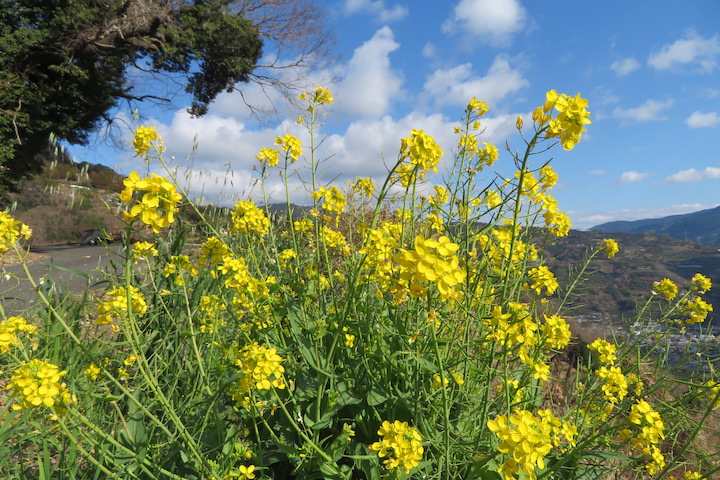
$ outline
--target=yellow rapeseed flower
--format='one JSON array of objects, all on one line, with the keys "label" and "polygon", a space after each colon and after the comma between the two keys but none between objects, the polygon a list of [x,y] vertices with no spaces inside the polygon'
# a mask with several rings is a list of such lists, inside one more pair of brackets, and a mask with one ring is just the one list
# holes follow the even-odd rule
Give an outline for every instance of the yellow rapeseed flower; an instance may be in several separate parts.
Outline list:
[{"label": "yellow rapeseed flower", "polygon": [[497,471],[507,480],[513,480],[519,476],[521,468],[527,477],[534,478],[535,469],[545,469],[545,458],[553,448],[551,433],[552,429],[547,423],[549,417],[544,419],[536,417],[529,411],[517,409],[509,416],[499,415],[487,422],[488,429],[495,434],[500,441],[498,448],[500,452],[509,456]]},{"label": "yellow rapeseed flower", "polygon": [[74,403],[75,400],[64,383],[60,381],[67,371],[61,371],[56,365],[34,358],[14,371],[10,381],[6,388],[11,391],[11,396],[15,397],[19,402],[13,405],[13,409],[19,409],[36,408],[42,406],[50,407],[61,406],[65,404]]},{"label": "yellow rapeseed flower", "polygon": [[27,323],[23,317],[12,316],[0,322],[0,353],[8,353],[11,346],[16,346],[20,344],[20,340],[16,332],[23,332],[28,335],[34,335],[37,331],[37,327]]},{"label": "yellow rapeseed flower", "polygon": [[17,241],[21,236],[28,240],[32,234],[32,230],[26,225],[21,222],[16,220],[6,211],[2,211],[0,214],[0,254],[7,252]]},{"label": "yellow rapeseed flower", "polygon": [[302,142],[297,138],[290,133],[286,133],[285,137],[276,137],[275,141],[275,145],[279,146],[282,151],[286,152],[286,156],[290,161],[291,164],[295,163],[299,158],[302,153]]},{"label": "yellow rapeseed flower", "polygon": [[[114,333],[118,333],[120,329],[119,323],[127,317],[128,307],[128,297],[126,288],[121,286],[106,293],[108,298],[98,305],[96,323],[98,325],[110,325]],[[141,317],[147,312],[147,305],[141,292],[135,287],[130,285],[130,307],[134,315]]]},{"label": "yellow rapeseed flower", "polygon": [[268,233],[270,226],[270,221],[263,210],[258,207],[252,201],[246,200],[236,204],[234,209],[231,213],[231,219],[232,223],[229,229],[231,233],[257,234],[263,236]]},{"label": "yellow rapeseed flower", "polygon": [[317,201],[323,198],[324,202],[322,208],[330,214],[334,214],[338,215],[342,213],[346,207],[347,203],[347,200],[345,196],[337,187],[331,186],[330,188],[322,187],[312,193],[313,198]]},{"label": "yellow rapeseed flower", "polygon": [[412,183],[412,179],[416,177],[419,180],[423,180],[425,174],[431,170],[438,172],[437,166],[444,152],[440,148],[432,136],[425,134],[423,130],[411,129],[411,135],[401,140],[401,145],[400,154],[401,158],[408,160],[408,163],[403,163],[398,169],[398,174],[402,182],[403,186],[407,187]]},{"label": "yellow rapeseed flower", "polygon": [[615,354],[617,350],[616,346],[610,343],[603,339],[599,338],[587,346],[590,350],[598,352],[600,356],[600,361],[608,365],[614,365],[616,358]]},{"label": "yellow rapeseed flower", "polygon": [[158,255],[158,251],[156,247],[152,244],[145,241],[137,242],[133,245],[132,254],[134,259],[134,263],[138,263],[138,259],[148,259],[148,257],[154,257]]},{"label": "yellow rapeseed flower", "polygon": [[615,256],[619,251],[619,247],[617,243],[614,239],[604,239],[603,242],[605,251],[607,255],[607,258],[611,258]]},{"label": "yellow rapeseed flower", "polygon": [[704,293],[710,290],[712,286],[712,281],[707,277],[699,273],[696,273],[691,280],[692,288],[700,293]]},{"label": "yellow rapeseed flower", "polygon": [[677,285],[668,278],[665,278],[661,281],[657,281],[653,283],[653,287],[652,294],[662,295],[667,301],[672,301],[676,297],[678,293],[678,289]]},{"label": "yellow rapeseed flower", "polygon": [[554,89],[546,93],[546,101],[542,111],[548,112],[554,108],[559,112],[555,117],[549,120],[547,135],[549,137],[560,137],[560,142],[565,150],[572,150],[576,144],[580,141],[582,134],[586,130],[583,126],[592,123],[589,119],[590,112],[586,110],[588,103],[587,99],[581,98],[579,93],[574,97],[570,97],[565,94],[558,94]]},{"label": "yellow rapeseed flower", "polygon": [[90,380],[95,381],[98,377],[101,371],[100,367],[93,362],[84,370],[84,374],[90,378]]},{"label": "yellow rapeseed flower", "polygon": [[139,198],[129,211],[123,212],[123,217],[128,221],[133,221],[138,218],[144,223],[152,228],[154,233],[159,233],[160,229],[167,228],[174,220],[174,216],[182,199],[182,195],[176,191],[176,187],[166,179],[153,173],[148,177],[141,179],[138,173],[134,171],[124,181],[125,188],[120,195],[121,202],[131,204],[136,193]]},{"label": "yellow rapeseed flower", "polygon": [[278,150],[274,149],[265,148],[261,148],[258,154],[256,154],[256,157],[260,163],[269,167],[274,167],[278,165],[279,161],[279,154]]},{"label": "yellow rapeseed flower", "polygon": [[381,437],[380,441],[374,443],[370,445],[370,450],[377,453],[380,458],[389,457],[382,462],[389,471],[401,466],[405,474],[409,474],[412,468],[418,466],[424,452],[424,448],[422,445],[422,437],[416,428],[408,426],[408,422],[401,422],[397,420],[392,423],[388,421],[383,421],[382,425],[377,433]]},{"label": "yellow rapeseed flower", "polygon": [[141,156],[146,154],[153,145],[153,142],[156,142],[156,148],[161,152],[165,150],[162,141],[162,139],[155,128],[150,126],[141,126],[135,131],[133,145],[137,155]]},{"label": "yellow rapeseed flower", "polygon": [[284,389],[285,385],[283,377],[284,367],[280,364],[285,361],[277,352],[275,348],[271,348],[255,342],[234,352],[235,358],[234,362],[242,376],[230,388],[231,396],[238,406],[248,406],[250,401],[248,394],[251,389],[264,390],[270,390],[271,388]]}]

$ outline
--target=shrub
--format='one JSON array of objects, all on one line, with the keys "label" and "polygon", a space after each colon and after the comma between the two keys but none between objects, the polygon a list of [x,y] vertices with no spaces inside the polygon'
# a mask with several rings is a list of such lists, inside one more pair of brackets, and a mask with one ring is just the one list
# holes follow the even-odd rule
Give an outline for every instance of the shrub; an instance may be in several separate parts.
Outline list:
[{"label": "shrub", "polygon": [[[289,133],[258,154],[260,184],[278,169],[287,183],[301,157],[309,163],[313,204],[306,216],[294,216],[288,195],[286,211],[274,214],[248,200],[238,202],[221,229],[190,203],[208,235],[198,250],[183,248],[186,235],[173,220],[183,198],[169,178],[131,174],[122,193],[127,226],[123,276],[109,276],[107,293],[93,302],[56,302],[39,288],[44,310],[27,321],[38,330],[19,334],[19,320],[5,319],[0,326],[4,367],[11,399],[2,414],[0,463],[8,474],[74,478],[299,479],[374,479],[387,478],[486,479],[644,477],[683,473],[692,458],[691,478],[709,477],[719,469],[695,449],[720,398],[715,378],[681,380],[687,391],[670,396],[675,378],[654,366],[663,360],[637,341],[597,341],[577,353],[562,313],[578,277],[561,286],[543,262],[543,245],[568,232],[571,224],[551,194],[558,177],[548,162],[530,163],[558,143],[571,151],[590,122],[585,99],[550,92],[529,123],[518,117],[517,129],[525,145],[523,153],[508,152],[515,173],[506,179],[489,171],[500,158],[500,150],[480,139],[487,105],[473,98],[465,110],[453,164],[445,182],[422,196],[443,152],[433,138],[417,129],[404,138],[398,158],[381,184],[358,178],[347,190],[319,183],[314,143],[306,148]],[[710,308],[700,297],[711,285],[700,277],[672,299],[650,294],[638,313],[638,322],[648,310],[668,327],[651,333],[660,338],[702,320]],[[302,121],[313,132],[331,95],[320,88],[301,97],[308,105]],[[134,143],[139,154],[162,158],[163,144],[151,128],[143,127]],[[587,251],[587,263],[599,255],[613,256],[618,246],[609,238]],[[129,241],[139,225],[150,226],[157,235],[134,245]],[[8,222],[7,248],[22,231],[17,223]],[[358,205],[347,198],[373,198]]]}]

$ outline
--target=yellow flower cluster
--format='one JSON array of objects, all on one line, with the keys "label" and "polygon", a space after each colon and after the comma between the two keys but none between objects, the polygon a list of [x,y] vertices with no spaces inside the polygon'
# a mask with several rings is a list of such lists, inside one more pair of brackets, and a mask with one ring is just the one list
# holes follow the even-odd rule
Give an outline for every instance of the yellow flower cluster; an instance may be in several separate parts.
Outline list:
[{"label": "yellow flower cluster", "polygon": [[234,363],[242,375],[232,386],[230,390],[233,399],[238,406],[250,406],[249,392],[253,389],[262,390],[268,390],[272,388],[285,389],[285,383],[283,377],[284,368],[281,364],[285,361],[277,352],[275,348],[269,348],[256,342],[237,350],[233,351]]},{"label": "yellow flower cluster", "polygon": [[365,236],[364,246],[359,251],[360,254],[366,256],[362,267],[370,272],[365,274],[363,280],[369,282],[373,281],[377,282],[382,290],[389,290],[392,285],[391,278],[394,272],[394,265],[391,261],[394,251],[399,245],[400,234],[402,227],[400,224],[391,222],[382,222],[379,228],[373,229],[364,228],[359,232]]},{"label": "yellow flower cluster", "polygon": [[176,187],[164,178],[155,174],[142,179],[134,170],[124,182],[125,188],[120,195],[121,201],[128,204],[132,202],[135,193],[145,192],[129,212],[123,212],[123,216],[127,221],[132,221],[139,217],[143,223],[150,226],[155,234],[167,227],[174,222],[174,216],[182,199],[182,195],[176,191]]},{"label": "yellow flower cluster", "polygon": [[514,272],[518,271],[526,262],[537,260],[539,256],[535,245],[524,242],[518,238],[520,228],[513,234],[513,224],[508,225],[494,228],[489,234],[484,233],[478,236],[477,239],[484,252],[485,261],[488,261],[493,270],[498,273],[502,272],[507,268]]},{"label": "yellow flower cluster", "polygon": [[460,386],[464,385],[465,381],[463,377],[462,373],[452,372],[452,371],[442,376],[442,378],[440,374],[433,374],[431,384],[431,388],[435,389],[446,388],[450,385],[450,375],[452,378],[457,385]]},{"label": "yellow flower cluster", "polygon": [[473,96],[469,103],[466,111],[476,117],[481,117],[490,110],[485,101],[479,101]]},{"label": "yellow flower cluster", "polygon": [[407,422],[401,422],[397,420],[393,422],[384,421],[377,433],[381,437],[380,441],[374,443],[370,445],[370,450],[377,453],[380,458],[389,457],[382,462],[389,471],[398,467],[402,467],[405,474],[409,474],[410,470],[418,465],[424,452],[422,444],[422,437],[419,432],[415,427],[410,427]]},{"label": "yellow flower cluster", "polygon": [[213,236],[207,239],[200,248],[200,255],[198,261],[200,265],[208,266],[211,265],[216,265],[223,261],[223,259],[229,252],[229,247],[221,240]]},{"label": "yellow flower cluster", "polygon": [[256,155],[256,157],[260,163],[266,166],[270,167],[274,167],[278,165],[279,161],[279,154],[278,150],[270,148],[261,148],[260,151]]},{"label": "yellow flower cluster", "polygon": [[357,192],[369,199],[372,198],[375,188],[375,187],[371,178],[364,178],[356,177],[354,181],[350,182],[351,188],[354,192]]},{"label": "yellow flower cluster", "polygon": [[[121,321],[127,316],[128,308],[128,294],[126,288],[121,286],[106,293],[109,298],[98,305],[97,312],[98,317],[96,320],[96,325],[111,325],[112,331],[116,333],[120,332],[120,325],[113,320]],[[134,315],[140,316],[144,316],[147,311],[147,305],[143,296],[137,288],[131,285],[130,288],[130,307]]]},{"label": "yellow flower cluster", "polygon": [[281,251],[278,257],[281,266],[285,268],[289,266],[291,260],[297,259],[297,254],[295,250],[291,249],[285,249]]},{"label": "yellow flower cluster", "polygon": [[332,186],[329,188],[321,187],[312,193],[313,198],[315,201],[324,200],[322,207],[327,213],[338,215],[343,212],[347,205],[347,200],[345,196],[337,187]]},{"label": "yellow flower cluster", "polygon": [[214,294],[212,295],[203,295],[200,300],[199,307],[199,311],[201,314],[199,318],[199,322],[200,332],[213,334],[218,327],[225,326],[227,321],[224,318],[224,312],[226,312],[226,307],[219,296]]},{"label": "yellow flower cluster", "polygon": [[154,245],[146,241],[136,242],[133,246],[132,253],[134,263],[138,263],[139,259],[146,259],[157,256],[159,252]]},{"label": "yellow flower cluster", "polygon": [[182,254],[175,256],[171,256],[163,269],[163,277],[167,278],[174,275],[175,277],[173,284],[180,286],[185,285],[185,275],[195,278],[199,272],[197,268],[187,255]]},{"label": "yellow flower cluster", "polygon": [[[20,401],[11,407],[16,410],[41,407],[39,406],[53,407],[59,407],[62,412],[62,405],[67,405],[76,401],[74,397],[70,392],[65,383],[59,381],[68,371],[60,371],[56,365],[34,358],[14,371],[10,381],[6,388],[11,391],[11,395]],[[61,413],[55,408],[56,413]]]},{"label": "yellow flower cluster", "polygon": [[455,254],[460,247],[454,243],[448,237],[442,236],[437,239],[426,239],[421,236],[415,236],[414,250],[401,249],[399,253],[393,257],[394,261],[400,265],[400,281],[398,287],[405,289],[414,297],[418,297],[427,291],[421,284],[425,282],[430,282],[435,284],[443,300],[456,300],[462,295],[457,286],[465,280],[466,273],[464,269],[460,267],[458,259]]},{"label": "yellow flower cluster", "polygon": [[712,288],[712,281],[707,277],[699,273],[696,273],[691,280],[692,289],[697,291],[702,294],[708,291]]},{"label": "yellow flower cluster", "polygon": [[340,232],[336,231],[325,225],[323,225],[322,232],[322,237],[326,246],[330,248],[334,248],[340,250],[346,255],[350,255],[350,246],[348,245],[346,237]]},{"label": "yellow flower cluster", "polygon": [[561,349],[565,348],[569,343],[571,339],[571,333],[569,324],[562,318],[556,315],[548,316],[544,315],[544,322],[541,327],[541,331],[545,334],[545,344],[548,348]]},{"label": "yellow flower cluster", "polygon": [[0,254],[7,252],[17,241],[21,236],[28,240],[32,234],[32,230],[26,225],[21,222],[16,220],[6,211],[2,211],[0,214]]},{"label": "yellow flower cluster", "polygon": [[308,111],[312,112],[315,105],[331,104],[335,102],[334,101],[330,92],[325,88],[317,85],[315,92],[309,94],[304,92],[297,98],[300,100],[308,100],[308,96],[310,95],[309,104]]},{"label": "yellow flower cluster", "polygon": [[667,301],[671,301],[676,298],[678,293],[678,289],[677,285],[668,278],[665,278],[661,281],[657,281],[653,283],[653,288],[652,293],[658,295],[662,295]]},{"label": "yellow flower cluster", "polygon": [[692,298],[685,298],[680,302],[679,309],[681,314],[687,317],[686,319],[677,321],[682,324],[691,325],[703,322],[709,313],[713,311],[713,306],[704,301],[700,296],[692,296]]},{"label": "yellow flower cluster", "polygon": [[[235,296],[232,301],[236,316],[241,319],[247,311],[251,313],[250,317],[255,325],[261,328],[265,328],[269,325],[262,318],[268,314],[269,304],[262,302],[270,297],[268,285],[270,278],[266,281],[253,277],[250,273],[247,263],[244,258],[228,254],[217,268],[224,276],[224,287],[235,290]],[[253,326],[245,323],[242,327],[247,330]]]},{"label": "yellow flower cluster", "polygon": [[157,141],[157,150],[161,152],[165,150],[162,141],[162,139],[154,127],[146,126],[141,126],[135,131],[133,143],[136,153],[136,154],[141,156],[146,154],[153,145],[153,142]]},{"label": "yellow flower cluster", "polygon": [[[560,142],[565,150],[572,150],[581,139],[582,133],[586,131],[584,126],[591,123],[589,119],[590,112],[586,110],[588,105],[587,99],[581,98],[579,92],[574,98],[564,94],[559,94],[554,90],[547,91],[545,104],[533,112],[533,119],[540,125],[548,124],[547,137],[560,137]],[[548,114],[553,108],[559,112],[554,118]]]},{"label": "yellow flower cluster", "polygon": [[610,343],[603,339],[599,338],[587,346],[590,350],[598,352],[600,356],[600,361],[608,365],[614,365],[616,359],[616,355],[617,350],[616,346]]},{"label": "yellow flower cluster", "polygon": [[537,417],[527,410],[516,409],[511,416],[499,415],[487,422],[488,428],[501,440],[497,450],[511,457],[506,459],[497,471],[502,474],[505,480],[514,480],[520,476],[520,468],[530,480],[536,479],[535,469],[545,469],[545,458],[552,450],[554,445],[558,446],[564,437],[569,445],[573,445],[577,431],[575,427],[553,416],[549,410],[541,411]]},{"label": "yellow flower cluster", "polygon": [[605,251],[608,258],[613,258],[619,251],[619,247],[617,243],[614,239],[603,239],[604,247]]},{"label": "yellow flower cluster", "polygon": [[423,130],[412,129],[411,135],[401,140],[401,144],[400,155],[402,159],[409,159],[408,163],[404,163],[398,167],[397,172],[403,186],[407,188],[411,184],[415,178],[421,181],[429,170],[438,171],[437,167],[443,152],[432,136],[425,134]]},{"label": "yellow flower cluster", "polygon": [[532,283],[525,287],[534,290],[539,296],[542,292],[543,288],[545,289],[547,295],[553,295],[559,285],[554,274],[549,269],[547,266],[542,265],[534,267],[528,271],[528,277]]},{"label": "yellow flower cluster", "polygon": [[249,234],[254,233],[263,236],[268,233],[270,226],[270,221],[263,210],[256,206],[254,202],[247,200],[236,203],[234,210],[231,213],[231,224],[229,228],[231,233],[240,233]]},{"label": "yellow flower cluster", "polygon": [[255,471],[255,465],[250,465],[246,466],[244,465],[239,466],[237,471],[228,474],[223,477],[223,480],[252,480],[256,478]]},{"label": "yellow flower cluster", "polygon": [[708,388],[704,391],[702,396],[708,400],[714,402],[714,408],[720,408],[720,397],[717,396],[720,395],[720,383],[713,380],[708,380],[704,385]]},{"label": "yellow flower cluster", "polygon": [[93,381],[97,380],[98,377],[101,372],[101,368],[96,364],[93,361],[83,372],[89,379]]},{"label": "yellow flower cluster", "polygon": [[629,416],[629,420],[633,423],[641,427],[641,431],[631,440],[631,444],[637,449],[650,456],[652,460],[648,463],[645,467],[649,474],[653,475],[659,472],[665,465],[665,460],[663,455],[657,445],[665,438],[664,429],[664,424],[659,414],[644,400],[640,400],[632,406]]},{"label": "yellow flower cluster", "polygon": [[280,149],[285,152],[287,160],[288,158],[293,165],[299,158],[302,153],[302,142],[297,138],[290,133],[286,133],[285,137],[276,137],[275,141],[275,145],[280,146]]},{"label": "yellow flower cluster", "polygon": [[622,401],[628,393],[628,381],[620,368],[615,366],[601,366],[595,373],[597,377],[604,380],[602,388],[607,401],[614,404]]},{"label": "yellow flower cluster", "polygon": [[491,166],[498,160],[499,156],[499,151],[497,147],[493,145],[483,141],[484,147],[478,151],[478,166],[481,167],[484,165]]},{"label": "yellow flower cluster", "polygon": [[0,354],[9,352],[11,346],[15,346],[20,344],[20,341],[17,335],[17,332],[23,332],[28,335],[34,335],[37,331],[37,327],[27,323],[24,318],[16,316],[12,316],[0,322]]},{"label": "yellow flower cluster", "polygon": [[[500,348],[517,348],[517,353],[521,362],[534,370],[534,378],[547,382],[550,372],[549,366],[533,354],[533,349],[538,346],[548,349],[558,346],[561,348],[566,345],[569,340],[569,327],[564,320],[558,317],[545,317],[550,323],[545,325],[541,328],[533,319],[526,304],[515,302],[509,302],[505,311],[500,305],[493,306],[490,316],[482,320],[488,328],[486,336]],[[537,334],[541,331],[546,334],[545,343],[540,343],[541,337]]]}]

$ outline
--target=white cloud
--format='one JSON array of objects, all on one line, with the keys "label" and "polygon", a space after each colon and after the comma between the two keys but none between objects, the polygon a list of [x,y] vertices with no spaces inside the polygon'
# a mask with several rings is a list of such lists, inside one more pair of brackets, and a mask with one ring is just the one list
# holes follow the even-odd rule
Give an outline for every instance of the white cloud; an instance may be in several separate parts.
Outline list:
[{"label": "white cloud", "polygon": [[606,171],[601,169],[595,169],[597,170],[592,170],[588,173],[591,175],[596,176],[600,176],[605,175]]},{"label": "white cloud", "polygon": [[613,62],[611,65],[611,69],[614,70],[617,75],[621,76],[625,76],[634,71],[640,67],[640,63],[636,59],[632,58],[625,58],[625,59]]},{"label": "white cloud", "polygon": [[661,111],[668,108],[673,105],[673,100],[669,98],[669,100],[662,102],[654,100],[648,100],[638,107],[625,109],[618,107],[613,110],[613,116],[625,120],[638,122],[664,120],[668,118],[658,115]]},{"label": "white cloud", "polygon": [[650,173],[645,173],[633,171],[629,171],[627,172],[623,172],[619,178],[618,183],[625,185],[637,182],[642,180],[648,177]]},{"label": "white cloud", "polygon": [[433,42],[429,41],[423,46],[422,53],[422,55],[427,58],[432,58],[436,56],[437,52],[437,48]]},{"label": "white cloud", "polygon": [[[234,118],[210,113],[202,117],[193,119],[183,110],[178,110],[169,124],[154,122],[168,147],[166,158],[174,157],[183,161],[172,163],[178,165],[179,184],[189,188],[192,199],[199,196],[228,205],[234,203],[240,198],[251,198],[260,201],[260,190],[253,180],[258,173],[252,171],[257,165],[255,154],[263,147],[272,147],[276,137],[285,135],[288,131],[302,140],[306,157],[294,165],[305,179],[310,178],[307,163],[309,156],[309,137],[304,128],[287,119],[276,127],[252,127]],[[316,159],[327,159],[318,169],[322,181],[335,180],[336,186],[356,176],[372,177],[379,183],[385,178],[388,169],[397,159],[401,138],[408,136],[412,129],[421,129],[435,138],[446,154],[439,168],[441,173],[450,167],[452,152],[457,144],[457,135],[452,131],[457,122],[437,113],[429,115],[413,112],[397,120],[387,115],[377,119],[360,119],[350,123],[344,131],[329,134],[316,150]],[[514,132],[517,113],[484,118],[482,141],[498,144]],[[267,191],[273,195],[272,201],[284,201],[284,190],[280,177],[274,172],[266,181]],[[308,193],[297,178],[293,176],[290,191],[292,201],[306,204],[309,200]],[[132,167],[144,171],[143,165],[139,164]],[[152,171],[163,173],[161,168],[153,167]]]},{"label": "white cloud", "polygon": [[525,26],[527,13],[517,0],[460,0],[453,10],[452,18],[443,24],[443,30],[447,33],[453,33],[459,30],[464,31],[483,41],[496,45],[508,44],[513,34],[519,31]]},{"label": "white cloud", "polygon": [[720,117],[717,112],[709,112],[705,113],[697,111],[695,111],[686,119],[685,123],[691,128],[695,128],[712,127],[720,123]]},{"label": "white cloud", "polygon": [[699,66],[700,71],[704,73],[710,73],[717,67],[718,59],[720,55],[720,35],[717,34],[710,38],[705,39],[693,32],[689,32],[684,39],[678,40],[671,44],[663,46],[660,51],[650,56],[648,60],[649,65],[659,70],[666,70],[678,66],[686,65],[690,64]]},{"label": "white cloud", "polygon": [[402,79],[399,73],[391,68],[389,54],[399,48],[399,44],[395,42],[393,32],[389,27],[385,26],[377,31],[372,38],[355,50],[353,56],[344,69],[344,75],[334,88],[333,95],[337,104],[349,114],[372,118],[380,117],[388,112],[391,102],[398,94],[402,85]]},{"label": "white cloud", "polygon": [[489,69],[486,76],[478,77],[472,72],[472,64],[468,63],[448,69],[439,69],[432,73],[427,79],[424,86],[425,91],[432,96],[438,105],[458,105],[465,106],[473,96],[490,104],[496,103],[509,94],[529,85],[529,83],[519,71],[513,69],[505,58],[497,56]]},{"label": "white cloud", "polygon": [[571,217],[573,228],[582,229],[588,229],[597,225],[613,221],[631,221],[635,220],[661,218],[672,215],[686,214],[705,209],[713,208],[718,205],[709,205],[698,203],[691,204],[677,204],[669,205],[658,208],[625,209],[596,212],[576,211],[571,211],[567,213]]},{"label": "white cloud", "polygon": [[386,7],[384,0],[346,0],[345,5],[345,9],[346,13],[351,14],[362,12],[377,16],[376,19],[382,23],[389,23],[404,18],[409,12],[407,8],[397,4],[390,7]]},{"label": "white cloud", "polygon": [[720,178],[720,168],[714,167],[707,167],[701,171],[694,168],[683,170],[669,176],[665,180],[666,183],[680,183],[697,182],[709,179],[715,179]]}]

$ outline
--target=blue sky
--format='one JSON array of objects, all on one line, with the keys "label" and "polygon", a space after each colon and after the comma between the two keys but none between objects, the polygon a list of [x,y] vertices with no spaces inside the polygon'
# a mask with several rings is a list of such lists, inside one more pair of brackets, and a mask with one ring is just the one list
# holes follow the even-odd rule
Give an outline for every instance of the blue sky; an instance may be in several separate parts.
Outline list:
[{"label": "blue sky", "polygon": [[[317,84],[328,87],[336,100],[322,133],[328,135],[323,153],[335,155],[325,163],[325,178],[342,181],[359,176],[383,177],[385,167],[382,158],[396,159],[400,139],[416,127],[434,135],[448,156],[458,141],[452,132],[471,96],[486,100],[491,107],[482,139],[502,147],[507,137],[518,148],[522,147],[513,136],[516,115],[524,115],[527,124],[548,89],[589,98],[592,123],[580,144],[571,152],[554,149],[554,166],[561,179],[554,193],[577,229],[613,220],[651,218],[714,207],[720,204],[720,4],[717,0],[604,2],[489,0],[418,1],[347,0],[322,2],[335,37],[334,62],[301,73],[310,90]],[[243,91],[250,103],[275,107],[279,114],[253,119],[238,93],[222,94],[203,118],[192,119],[184,112],[189,101],[180,96],[170,112],[142,106],[143,123],[157,127],[165,140],[168,155],[194,193],[226,203],[257,194],[249,186],[257,151],[288,131],[307,139],[294,122],[298,114],[277,93],[264,94],[257,86],[247,85]],[[124,173],[142,168],[129,149],[122,151],[95,142],[87,147],[69,147],[77,159],[109,165]],[[509,156],[495,166],[504,177],[512,174]],[[296,182],[291,187],[296,202],[308,197]],[[280,192],[278,178],[269,178],[270,192]],[[274,53],[269,45],[264,54],[270,58]]]}]

